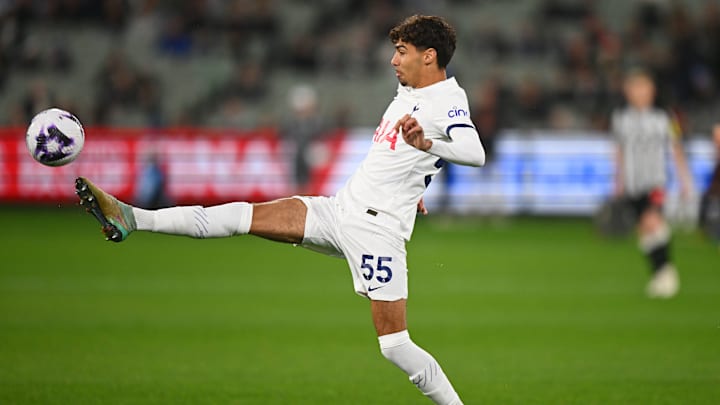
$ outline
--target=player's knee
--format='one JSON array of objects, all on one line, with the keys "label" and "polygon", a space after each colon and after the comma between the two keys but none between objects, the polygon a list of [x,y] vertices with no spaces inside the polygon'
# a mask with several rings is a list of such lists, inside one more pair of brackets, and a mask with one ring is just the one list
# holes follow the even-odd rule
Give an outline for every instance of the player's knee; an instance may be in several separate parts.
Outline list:
[{"label": "player's knee", "polygon": [[639,221],[640,227],[645,233],[650,233],[655,231],[665,225],[665,222],[661,212],[656,208],[650,208],[642,214]]},{"label": "player's knee", "polygon": [[671,232],[669,227],[665,222],[660,222],[652,226],[645,229],[647,230],[640,235],[639,244],[641,250],[649,252],[657,248],[668,244],[671,237]]},{"label": "player's knee", "polygon": [[388,360],[394,363],[397,363],[398,359],[401,355],[402,347],[412,343],[407,330],[395,333],[381,336],[380,335],[379,340],[381,354]]},{"label": "player's knee", "polygon": [[393,361],[393,356],[394,350],[393,352],[393,347],[388,347],[381,344],[380,347],[380,351],[383,357],[389,361]]},{"label": "player's knee", "polygon": [[394,362],[394,357],[395,359],[393,348],[385,347],[381,346],[380,349],[382,356],[389,361]]}]

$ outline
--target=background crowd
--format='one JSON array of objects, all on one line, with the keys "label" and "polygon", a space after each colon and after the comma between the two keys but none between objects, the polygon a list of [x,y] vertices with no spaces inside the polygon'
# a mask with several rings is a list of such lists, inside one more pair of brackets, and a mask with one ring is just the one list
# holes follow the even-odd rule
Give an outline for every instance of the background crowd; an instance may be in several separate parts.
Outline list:
[{"label": "background crowd", "polygon": [[682,1],[503,0],[185,0],[0,0],[0,126],[24,126],[35,112],[52,105],[74,110],[87,125],[150,126],[189,125],[248,129],[263,126],[289,127],[299,92],[311,99],[317,118],[314,127],[373,126],[386,100],[393,95],[395,83],[389,64],[392,49],[387,40],[388,29],[410,12],[437,13],[445,16],[458,28],[459,48],[450,69],[468,91],[479,130],[488,137],[502,129],[607,130],[609,112],[621,103],[620,85],[623,72],[632,67],[643,67],[653,72],[659,87],[659,104],[676,112],[687,133],[709,134],[720,100],[720,2],[713,0]]}]

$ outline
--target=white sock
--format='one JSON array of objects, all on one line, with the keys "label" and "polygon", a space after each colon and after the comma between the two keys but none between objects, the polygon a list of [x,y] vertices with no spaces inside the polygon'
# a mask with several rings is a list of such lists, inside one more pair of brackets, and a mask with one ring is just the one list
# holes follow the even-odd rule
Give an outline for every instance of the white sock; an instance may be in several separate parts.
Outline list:
[{"label": "white sock", "polygon": [[252,220],[253,207],[250,203],[235,202],[211,207],[193,206],[185,206],[168,208],[157,210],[146,210],[132,207],[138,230],[142,230],[179,235],[184,235],[196,238],[207,238],[224,237],[249,233]]},{"label": "white sock", "polygon": [[462,402],[438,363],[431,355],[418,346],[410,339],[408,331],[404,330],[396,333],[380,336],[379,341],[382,354],[389,360],[401,369],[410,377],[410,381],[428,397],[437,404],[450,405],[462,405]]}]

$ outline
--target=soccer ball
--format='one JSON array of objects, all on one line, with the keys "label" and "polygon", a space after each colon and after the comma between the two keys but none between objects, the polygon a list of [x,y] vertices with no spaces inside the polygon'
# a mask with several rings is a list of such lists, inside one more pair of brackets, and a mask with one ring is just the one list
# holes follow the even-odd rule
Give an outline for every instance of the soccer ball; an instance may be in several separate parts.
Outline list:
[{"label": "soccer ball", "polygon": [[38,113],[32,120],[26,132],[26,145],[32,157],[41,164],[49,166],[60,166],[65,165],[75,160],[84,146],[84,131],[79,119],[69,112],[57,108],[53,108]]}]

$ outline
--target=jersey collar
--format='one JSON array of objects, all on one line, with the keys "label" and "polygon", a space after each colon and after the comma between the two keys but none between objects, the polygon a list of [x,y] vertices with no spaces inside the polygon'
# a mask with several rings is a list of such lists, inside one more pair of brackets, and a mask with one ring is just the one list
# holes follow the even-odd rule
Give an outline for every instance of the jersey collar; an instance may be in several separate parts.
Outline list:
[{"label": "jersey collar", "polygon": [[420,95],[429,96],[443,94],[450,88],[457,87],[458,85],[456,80],[454,76],[447,79],[422,88],[417,89],[409,86],[403,86],[398,83],[398,94]]}]

